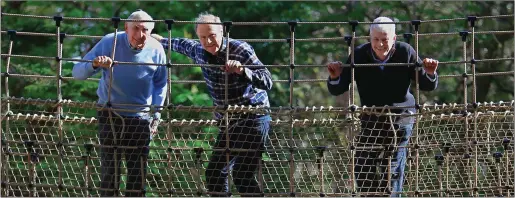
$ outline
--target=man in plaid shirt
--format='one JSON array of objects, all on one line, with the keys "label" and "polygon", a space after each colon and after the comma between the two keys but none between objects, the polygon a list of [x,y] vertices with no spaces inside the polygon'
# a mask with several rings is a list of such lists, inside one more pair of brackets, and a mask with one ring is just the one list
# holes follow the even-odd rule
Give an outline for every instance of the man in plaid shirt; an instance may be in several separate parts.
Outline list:
[{"label": "man in plaid shirt", "polygon": [[[229,39],[229,51],[223,38],[223,26],[219,24],[196,24],[195,29],[200,42],[185,38],[171,38],[171,50],[187,56],[197,64],[218,64],[224,66],[216,67],[202,67],[202,72],[215,106],[225,106],[225,76],[228,71],[228,105],[248,105],[264,107],[270,107],[267,93],[272,87],[271,75],[266,67],[245,67],[245,65],[263,65],[256,55],[253,49],[248,43],[236,40]],[[256,180],[254,175],[258,168],[265,142],[268,137],[271,118],[269,114],[229,114],[229,138],[230,158],[228,164],[225,151],[226,145],[225,122],[221,113],[215,113],[216,118],[220,121],[220,131],[213,149],[220,149],[214,150],[206,171],[207,188],[211,196],[228,196],[229,189],[227,177],[231,168],[233,172],[233,182],[240,193],[250,193],[241,196],[262,196],[262,192]],[[221,23],[219,17],[209,14],[200,14],[196,21],[201,22]],[[169,40],[153,33],[152,37],[160,40],[164,48],[168,50]],[[226,53],[229,53],[229,60],[226,61]],[[241,151],[236,149],[249,149]]]}]

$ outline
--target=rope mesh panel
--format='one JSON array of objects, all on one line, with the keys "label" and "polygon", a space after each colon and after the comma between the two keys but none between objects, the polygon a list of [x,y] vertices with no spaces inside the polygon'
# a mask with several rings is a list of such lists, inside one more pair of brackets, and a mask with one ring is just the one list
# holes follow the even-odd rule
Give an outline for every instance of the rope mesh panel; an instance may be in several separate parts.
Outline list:
[{"label": "rope mesh panel", "polygon": [[[230,162],[229,153],[240,155],[239,160],[249,160],[258,170],[256,181],[266,196],[351,196],[357,193],[356,182],[367,183],[369,177],[382,177],[381,183],[363,186],[358,195],[384,195],[390,193],[392,175],[377,173],[381,169],[388,173],[393,172],[391,150],[405,149],[408,154],[403,196],[513,196],[515,169],[513,160],[514,102],[476,103],[476,76],[513,75],[513,71],[478,73],[474,67],[482,62],[513,61],[513,58],[496,58],[470,61],[466,56],[461,60],[441,62],[440,65],[472,65],[472,103],[433,105],[422,105],[417,94],[417,102],[421,104],[421,109],[413,115],[405,116],[391,113],[392,109],[384,107],[329,108],[325,107],[294,107],[293,83],[324,82],[328,79],[294,79],[294,67],[327,67],[323,65],[294,65],[294,42],[333,41],[344,41],[344,37],[322,38],[290,39],[290,65],[266,65],[290,70],[290,79],[274,80],[278,83],[288,83],[290,87],[289,106],[265,109],[253,107],[231,106],[227,97],[228,107],[210,107],[176,106],[167,102],[157,134],[145,145],[149,138],[145,133],[140,119],[122,118],[115,114],[97,114],[97,111],[111,111],[116,109],[99,107],[93,102],[62,100],[61,84],[74,78],[61,75],[63,61],[89,61],[62,57],[61,33],[57,27],[57,33],[18,32],[17,35],[57,37],[57,55],[52,57],[12,54],[12,42],[3,58],[7,58],[7,70],[18,59],[58,60],[54,75],[45,74],[4,72],[6,94],[2,99],[2,196],[99,196],[102,190],[121,195],[144,192],[148,196],[202,196],[214,194],[207,191],[209,162],[217,152],[221,163]],[[57,98],[35,99],[9,96],[9,79],[19,77],[46,80],[57,80]],[[248,115],[269,110],[272,119],[269,123],[272,128],[264,150],[257,150],[249,144],[255,142],[256,134],[244,134],[240,131],[259,131]],[[113,184],[101,184],[100,149],[115,152],[113,167],[121,176],[110,180],[120,187],[104,188]],[[398,146],[403,137],[392,124],[401,117],[416,125],[407,145]],[[419,45],[417,37],[458,36],[458,33],[422,33],[416,32],[415,45]],[[291,25],[285,22],[233,22],[232,25]],[[238,193],[235,185],[247,186],[246,181],[229,181],[231,195],[254,195]],[[38,19],[56,19],[52,17],[3,13],[3,17],[26,17]],[[99,123],[110,123],[104,127],[116,132],[99,138]],[[471,35],[480,34],[513,34],[513,31],[475,31],[472,27]],[[250,167],[235,167],[229,178],[248,172]],[[64,21],[80,20],[108,21],[112,19],[63,17]],[[241,39],[250,42],[285,42],[285,39]],[[169,66],[202,67],[219,67],[219,65],[175,64],[170,62]],[[422,25],[428,23],[460,21],[465,18],[420,21]],[[169,80],[168,84],[181,83],[205,83],[197,80]],[[357,168],[353,162],[381,158]],[[345,24],[349,22],[297,22],[307,24]],[[225,115],[224,120],[213,120],[213,111]],[[476,17],[480,19],[492,19],[510,17],[514,15]],[[102,37],[83,35],[66,35],[72,37],[97,39]],[[356,36],[353,31],[351,50],[356,39],[367,39],[367,36]],[[464,77],[456,74],[442,74],[442,78]],[[357,67],[374,67],[378,64],[356,64]],[[392,67],[405,66],[407,64],[385,64]],[[196,23],[191,21],[175,21],[175,23]],[[408,24],[413,21],[401,21],[397,24]],[[295,34],[292,28],[290,38],[296,38]],[[169,97],[174,97],[175,91],[170,90]],[[383,133],[394,134],[387,139]],[[137,64],[114,61],[118,64]],[[99,143],[114,140],[113,144]],[[146,185],[146,190],[135,185]],[[167,66],[149,63],[144,65]],[[351,92],[354,97],[354,83]],[[358,22],[367,25],[371,22]],[[474,51],[473,41],[470,50]],[[165,20],[153,20],[160,23]]]}]

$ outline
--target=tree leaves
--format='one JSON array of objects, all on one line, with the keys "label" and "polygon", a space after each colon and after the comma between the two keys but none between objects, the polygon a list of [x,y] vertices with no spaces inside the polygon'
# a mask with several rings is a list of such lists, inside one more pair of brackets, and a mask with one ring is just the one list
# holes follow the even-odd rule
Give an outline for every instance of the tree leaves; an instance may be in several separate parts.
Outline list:
[{"label": "tree leaves", "polygon": [[[218,1],[208,2],[175,1],[161,2],[90,2],[76,1],[70,2],[2,1],[2,12],[9,13],[53,16],[110,18],[114,16],[125,18],[137,8],[145,10],[155,19],[194,20],[199,13],[208,11],[221,17],[222,21],[334,21],[346,22],[332,25],[308,24],[298,24],[295,33],[296,38],[339,37],[352,34],[348,22],[352,20],[371,21],[378,16],[388,16],[400,21],[456,18],[474,15],[513,14],[513,2],[420,2],[416,1],[396,2],[364,2],[359,1],[339,2],[276,2],[272,1],[222,2]],[[233,27],[231,37],[238,39],[284,39],[282,43],[262,42],[251,43],[263,64],[290,64],[290,49],[285,40],[291,36],[287,25],[265,25],[255,26],[243,25]],[[420,33],[455,32],[454,36],[421,36],[419,46],[422,57],[431,57],[443,61],[463,60],[462,43],[457,31],[470,30],[466,20],[450,22],[425,23],[420,26]],[[325,64],[330,61],[346,59],[348,45],[343,40],[334,42],[295,42],[295,64]],[[343,102],[328,94],[325,82],[317,83],[294,83],[293,106],[342,106]],[[46,80],[9,77],[10,96],[52,99],[57,99],[56,78]],[[475,59],[488,59],[513,56],[513,34],[491,36],[477,34],[474,39]],[[477,77],[478,101],[507,101],[513,99],[513,76]],[[18,35],[13,46],[13,54],[55,57],[57,53],[56,37]],[[186,84],[172,83],[172,104],[184,105],[208,106],[212,104],[205,84]],[[441,79],[437,91],[421,93],[426,103],[463,103],[463,78]],[[13,30],[24,32],[56,33],[55,21],[48,19],[36,19],[2,16],[2,31]],[[57,63],[53,60],[11,58],[10,73],[56,76]],[[67,34],[103,36],[114,31],[111,21],[80,21],[64,20],[60,31]],[[96,92],[98,81],[65,80],[62,87],[64,99],[93,102],[97,100]],[[180,133],[171,146],[163,138],[152,143],[157,146],[194,147],[210,148],[209,141],[216,136],[217,131],[207,127],[196,131],[194,135]],[[63,58],[80,58],[99,40],[67,37],[64,41]],[[283,191],[289,180],[287,176],[288,168],[284,167],[265,170],[265,182],[275,188],[268,191]],[[269,94],[271,106],[289,106],[290,83],[275,83]],[[476,31],[501,30],[514,30],[513,18],[478,20]],[[96,138],[96,127],[76,125],[65,128],[66,136],[73,137],[73,141],[84,142]],[[203,80],[200,67],[174,67],[170,79],[175,80]],[[295,80],[327,78],[326,68],[295,68],[294,73]],[[477,64],[477,72],[512,71],[513,61]],[[172,37],[196,38],[193,24],[175,24],[172,28]],[[440,65],[438,75],[460,74],[464,72],[464,64]],[[270,68],[273,80],[289,80],[290,68]],[[192,179],[182,173],[167,173],[177,176],[175,187],[191,186]],[[172,53],[170,59],[172,63],[192,63],[190,59],[177,53]],[[70,108],[66,115],[96,115],[94,110],[85,112],[79,108]],[[153,32],[166,37],[168,33],[165,23],[157,23]],[[397,34],[414,32],[412,25],[397,25]],[[357,36],[367,36],[369,25],[359,24],[356,32]],[[343,136],[336,131],[308,131],[335,138]],[[71,77],[72,63],[63,63],[63,76]],[[2,53],[7,53],[10,39],[4,34],[2,38]],[[77,174],[82,172],[83,165],[70,165],[66,170]],[[150,172],[158,174],[166,172],[155,167],[168,165],[156,163]],[[470,34],[467,43],[467,60],[471,58],[471,39]],[[150,158],[161,159],[164,152],[153,151]],[[472,84],[470,78],[467,83],[469,102]],[[53,162],[44,162],[40,167],[54,167]],[[173,115],[179,118],[190,118],[188,113]],[[180,152],[181,156],[193,158],[191,153]],[[18,170],[27,170],[26,166],[19,164]],[[2,73],[6,68],[6,61],[2,61]],[[2,96],[5,96],[4,81],[2,81]],[[191,162],[176,162],[183,167]],[[56,178],[51,178],[48,183],[56,183]],[[165,175],[157,179],[169,180]],[[71,149],[75,152],[84,153],[79,149]],[[367,41],[358,39],[358,44]],[[467,73],[472,73],[468,64]],[[38,173],[45,170],[38,167]],[[76,196],[71,193],[63,195]],[[316,155],[308,154],[310,158]],[[151,186],[156,187],[155,181]]]}]

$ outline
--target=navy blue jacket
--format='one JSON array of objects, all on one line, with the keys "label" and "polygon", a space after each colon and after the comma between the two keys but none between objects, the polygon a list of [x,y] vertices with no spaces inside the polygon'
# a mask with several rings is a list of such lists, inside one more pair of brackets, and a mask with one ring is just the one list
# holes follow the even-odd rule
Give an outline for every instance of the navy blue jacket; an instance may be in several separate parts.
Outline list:
[{"label": "navy blue jacket", "polygon": [[[414,96],[409,92],[411,81],[415,81],[416,66],[407,66],[387,66],[383,68],[376,66],[372,67],[368,66],[356,66],[355,71],[355,79],[358,92],[359,92],[361,104],[370,107],[374,105],[381,107],[385,105],[392,106],[415,106]],[[422,66],[422,61],[420,57],[416,57],[415,51],[408,43],[397,41],[393,52],[386,63],[415,63],[416,60]],[[342,72],[339,78],[333,80],[329,78],[327,84],[329,92],[333,95],[337,96],[349,90],[349,85],[351,81],[351,67],[344,67]],[[374,57],[372,48],[370,43],[365,43],[355,48],[355,56],[354,60],[355,64],[364,64],[377,63]],[[423,91],[431,91],[437,89],[438,79],[438,75],[431,76],[425,73],[424,69],[419,69],[419,88]],[[409,110],[415,113],[415,108],[405,108],[403,111]],[[345,64],[350,64],[351,60],[349,56]],[[402,113],[399,111],[392,111],[396,113]]]}]

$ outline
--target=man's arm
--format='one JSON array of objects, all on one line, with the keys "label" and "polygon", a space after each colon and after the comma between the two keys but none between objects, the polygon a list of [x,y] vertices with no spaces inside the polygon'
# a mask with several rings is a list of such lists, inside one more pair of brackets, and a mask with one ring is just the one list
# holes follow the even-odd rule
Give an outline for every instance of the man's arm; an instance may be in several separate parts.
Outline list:
[{"label": "man's arm", "polygon": [[[327,85],[328,89],[328,90],[332,95],[337,96],[349,90],[349,85],[351,82],[351,68],[349,67],[343,67],[340,76],[336,79],[331,79],[331,77],[328,77]],[[346,63],[346,64],[350,64],[350,57],[349,57]]]},{"label": "man's arm", "polygon": [[190,58],[195,58],[195,49],[200,43],[194,40],[185,38],[173,38],[170,40],[167,38],[161,38],[160,42],[165,50],[169,50],[168,49],[171,44],[171,50],[180,53],[189,57]]},{"label": "man's arm", "polygon": [[[99,67],[93,67],[93,63],[91,62],[79,62],[74,65],[74,66],[72,70],[72,75],[75,79],[84,80],[99,72],[102,69]],[[101,56],[110,56],[110,52],[104,50],[105,46],[109,45],[109,40],[106,36],[101,39],[83,58],[84,60],[88,60],[93,61],[96,57]]]},{"label": "man's arm", "polygon": [[[244,71],[243,75],[257,88],[265,90],[271,90],[273,82],[272,83],[271,75],[268,69],[264,67],[244,67]],[[243,50],[241,54],[243,58],[242,65],[253,65],[251,66],[260,65],[264,65],[259,59],[255,53],[253,48],[247,43],[242,44]]]},{"label": "man's arm", "polygon": [[413,49],[410,45],[410,63],[415,63],[416,60],[417,64],[421,67],[420,68],[419,70],[416,66],[412,66],[411,77],[411,78],[414,82],[416,79],[416,73],[418,69],[418,81],[420,90],[427,91],[431,91],[436,89],[438,84],[438,75],[435,70],[434,74],[430,74],[426,72],[424,68],[424,64],[420,57],[417,57],[414,48]]},{"label": "man's arm", "polygon": [[[154,87],[152,97],[152,105],[159,106],[163,106],[166,98],[167,90],[168,86],[167,85],[168,76],[166,67],[164,66],[158,66],[157,70],[153,78],[153,85]],[[160,51],[158,60],[157,64],[166,64],[166,56],[163,50],[158,50]],[[161,112],[157,112],[153,114],[155,119],[159,119],[161,114],[159,113]],[[161,108],[157,108],[156,110],[161,110]]]}]

